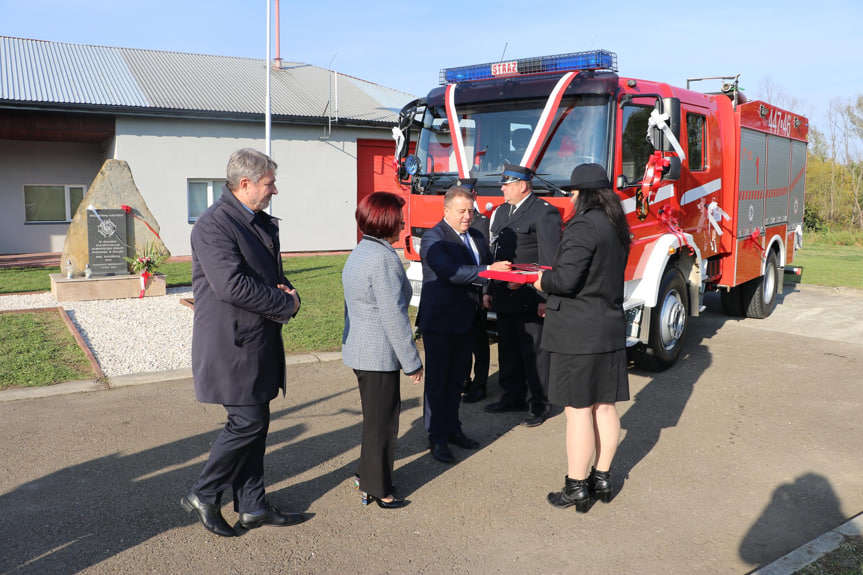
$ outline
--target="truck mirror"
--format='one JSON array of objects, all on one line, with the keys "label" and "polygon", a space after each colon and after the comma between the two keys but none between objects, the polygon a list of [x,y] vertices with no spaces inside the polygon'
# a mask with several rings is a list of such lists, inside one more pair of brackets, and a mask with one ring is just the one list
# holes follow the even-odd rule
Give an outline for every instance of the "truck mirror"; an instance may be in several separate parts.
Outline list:
[{"label": "truck mirror", "polygon": [[680,178],[681,168],[681,161],[679,157],[675,156],[670,156],[666,158],[669,162],[669,165],[663,176],[662,180],[677,180]]},{"label": "truck mirror", "polygon": [[[668,115],[667,124],[675,138],[680,141],[680,129],[681,117],[680,102],[679,98],[662,98],[662,108],[661,112]],[[667,138],[663,138],[663,142],[662,151],[670,152],[675,150]]]},{"label": "truck mirror", "polygon": [[629,184],[628,179],[625,174],[620,174],[619,176],[618,174],[616,181],[616,185],[617,189],[622,189],[626,188]]}]

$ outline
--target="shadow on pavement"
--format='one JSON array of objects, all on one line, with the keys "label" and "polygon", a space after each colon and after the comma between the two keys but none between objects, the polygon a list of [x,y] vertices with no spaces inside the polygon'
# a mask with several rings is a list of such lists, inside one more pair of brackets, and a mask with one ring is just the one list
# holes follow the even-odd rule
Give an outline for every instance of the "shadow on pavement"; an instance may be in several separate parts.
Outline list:
[{"label": "shadow on pavement", "polygon": [[759,567],[771,562],[796,548],[804,541],[814,539],[845,522],[847,517],[842,513],[839,502],[827,477],[812,473],[807,473],[795,478],[794,482],[781,485],[773,492],[772,498],[760,516],[746,534],[740,545],[739,552],[741,559],[754,566]]}]

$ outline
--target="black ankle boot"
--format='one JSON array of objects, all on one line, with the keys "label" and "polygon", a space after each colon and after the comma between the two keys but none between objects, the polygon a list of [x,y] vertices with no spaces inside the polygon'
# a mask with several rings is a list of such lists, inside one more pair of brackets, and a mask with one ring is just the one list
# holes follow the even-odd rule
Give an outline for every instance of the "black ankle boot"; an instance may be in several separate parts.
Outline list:
[{"label": "black ankle boot", "polygon": [[585,513],[588,511],[590,502],[588,486],[587,480],[574,480],[566,476],[565,481],[565,485],[561,491],[549,493],[547,499],[550,504],[558,508],[566,508],[575,505],[577,513]]},{"label": "black ankle boot", "polygon": [[589,490],[596,498],[605,503],[610,503],[612,496],[612,491],[610,471],[603,472],[597,471],[593,467],[587,480]]}]

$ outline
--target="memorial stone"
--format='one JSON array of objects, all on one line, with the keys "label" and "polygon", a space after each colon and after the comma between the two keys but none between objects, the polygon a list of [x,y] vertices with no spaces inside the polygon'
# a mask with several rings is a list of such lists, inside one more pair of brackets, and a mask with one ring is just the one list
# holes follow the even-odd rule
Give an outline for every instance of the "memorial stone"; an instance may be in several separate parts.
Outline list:
[{"label": "memorial stone", "polygon": [[[125,225],[125,251],[120,257],[126,255],[133,257],[144,252],[146,245],[163,254],[170,254],[158,234],[159,226],[146,204],[133,179],[130,167],[125,161],[109,159],[105,161],[75,213],[67,233],[61,261],[71,261],[76,279],[82,277],[88,261],[96,276],[96,270],[90,254],[91,221],[96,213],[105,220],[104,214],[122,210],[122,206],[131,207],[131,212],[123,214]],[[123,264],[123,273],[129,274],[128,266],[124,260]]]}]

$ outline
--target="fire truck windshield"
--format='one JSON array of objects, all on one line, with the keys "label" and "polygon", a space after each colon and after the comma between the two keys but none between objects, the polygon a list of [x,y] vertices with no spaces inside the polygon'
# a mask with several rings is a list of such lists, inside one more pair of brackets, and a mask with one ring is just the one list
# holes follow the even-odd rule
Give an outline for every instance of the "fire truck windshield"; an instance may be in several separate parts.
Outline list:
[{"label": "fire truck windshield", "polygon": [[[544,99],[475,103],[462,103],[456,107],[465,156],[470,167],[470,177],[477,178],[477,189],[481,195],[500,195],[499,175],[505,163],[527,165],[529,145],[539,124],[546,103]],[[604,95],[579,95],[562,100],[545,137],[534,144],[538,161],[534,186],[537,193],[553,193],[560,186],[568,183],[571,170],[580,163],[597,163],[607,168],[610,159],[613,107],[609,97]],[[428,106],[416,150],[419,166],[414,193],[442,193],[458,179],[459,173],[449,119],[444,106]]]}]

